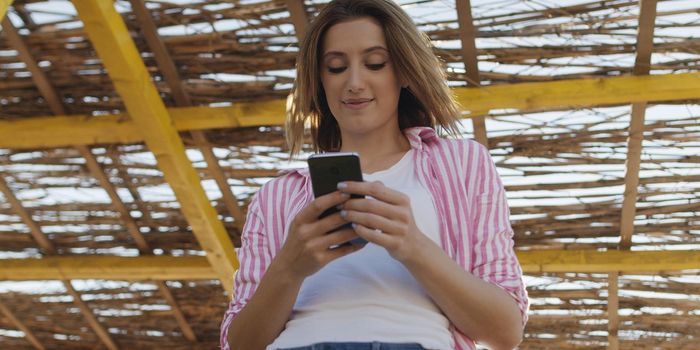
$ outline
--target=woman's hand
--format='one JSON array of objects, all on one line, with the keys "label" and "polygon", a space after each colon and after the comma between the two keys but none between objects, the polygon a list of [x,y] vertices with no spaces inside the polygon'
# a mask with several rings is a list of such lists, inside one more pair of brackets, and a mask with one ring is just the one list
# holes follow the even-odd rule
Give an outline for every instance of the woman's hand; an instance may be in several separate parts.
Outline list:
[{"label": "woman's hand", "polygon": [[[342,245],[358,236],[351,228],[342,229],[329,233],[344,224],[349,223],[338,212],[319,220],[318,217],[327,209],[345,203],[351,196],[337,191],[317,198],[299,213],[292,222],[285,243],[276,257],[277,266],[281,267],[292,275],[288,276],[300,280],[316,272],[331,261],[356,251],[360,248],[353,245]],[[332,249],[329,247],[341,245]]]},{"label": "woman's hand", "polygon": [[423,243],[426,237],[418,228],[415,222],[410,204],[409,196],[384,186],[381,182],[355,182],[349,181],[339,184],[338,188],[341,192],[349,194],[359,194],[372,197],[373,198],[350,199],[342,206],[341,216],[353,224],[356,234],[368,241],[384,247],[393,258],[403,263],[413,256],[418,247]]}]

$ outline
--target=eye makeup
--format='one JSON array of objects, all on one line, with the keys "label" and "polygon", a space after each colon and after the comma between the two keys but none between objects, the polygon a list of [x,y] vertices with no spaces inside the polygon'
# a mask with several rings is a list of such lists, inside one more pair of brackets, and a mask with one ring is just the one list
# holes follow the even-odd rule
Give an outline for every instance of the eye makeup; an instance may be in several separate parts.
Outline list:
[{"label": "eye makeup", "polygon": [[[368,63],[364,65],[369,69],[375,71],[381,70],[382,69],[386,66],[387,62],[382,62],[384,63],[370,64]],[[328,66],[326,67],[328,71],[329,72],[333,74],[337,74],[341,73],[347,69],[347,67],[346,66],[334,67]]]}]

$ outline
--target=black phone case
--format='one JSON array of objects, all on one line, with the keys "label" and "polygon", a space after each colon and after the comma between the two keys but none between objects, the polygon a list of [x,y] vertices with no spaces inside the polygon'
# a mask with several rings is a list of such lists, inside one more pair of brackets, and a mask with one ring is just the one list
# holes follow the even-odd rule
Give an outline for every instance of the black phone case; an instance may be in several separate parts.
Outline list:
[{"label": "black phone case", "polygon": [[[326,194],[336,191],[338,183],[344,181],[363,181],[359,157],[355,154],[342,154],[338,155],[330,154],[325,154],[320,157],[309,157],[308,162],[314,196],[317,198]],[[323,212],[319,218],[323,218],[339,211],[336,207],[331,207]],[[367,242],[361,238],[357,238],[351,243],[363,245]],[[350,198],[364,198],[364,195],[356,195],[352,194]],[[335,229],[349,228],[351,224],[347,224]]]}]

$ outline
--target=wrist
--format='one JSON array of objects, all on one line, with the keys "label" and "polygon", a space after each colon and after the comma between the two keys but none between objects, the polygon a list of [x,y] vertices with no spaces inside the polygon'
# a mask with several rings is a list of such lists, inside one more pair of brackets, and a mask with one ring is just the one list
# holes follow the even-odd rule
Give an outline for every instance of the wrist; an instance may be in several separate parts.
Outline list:
[{"label": "wrist", "polygon": [[431,254],[425,254],[431,251],[432,246],[435,246],[434,242],[429,238],[420,232],[409,244],[405,254],[399,260],[403,265],[410,269],[422,264],[427,258]]},{"label": "wrist", "polygon": [[294,271],[290,264],[285,263],[278,260],[279,259],[274,259],[270,265],[266,274],[270,274],[278,283],[282,283],[289,286],[301,285],[306,276],[302,276]]}]

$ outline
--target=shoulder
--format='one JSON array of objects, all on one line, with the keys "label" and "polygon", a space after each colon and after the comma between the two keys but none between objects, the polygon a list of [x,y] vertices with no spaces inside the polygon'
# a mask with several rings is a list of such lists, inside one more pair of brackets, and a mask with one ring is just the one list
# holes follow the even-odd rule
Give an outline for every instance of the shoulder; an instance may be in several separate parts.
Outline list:
[{"label": "shoulder", "polygon": [[461,138],[455,138],[437,137],[431,140],[434,145],[437,145],[443,147],[449,147],[457,151],[466,150],[478,149],[482,148],[485,149],[485,147],[476,141],[471,139]]},{"label": "shoulder", "polygon": [[300,190],[306,182],[307,175],[305,175],[303,171],[298,169],[293,169],[291,170],[285,170],[279,173],[281,174],[265,183],[260,189],[257,194],[260,197],[267,197],[272,196],[279,191]]},{"label": "shoulder", "polygon": [[308,176],[302,169],[293,169],[281,172],[280,175],[265,183],[252,198],[250,204],[251,208],[256,207],[259,211],[264,212],[271,210],[280,211],[285,203],[290,199],[301,195],[306,196],[306,184]]},{"label": "shoulder", "polygon": [[457,139],[453,138],[436,137],[425,143],[431,153],[438,152],[454,165],[462,167],[469,167],[474,164],[483,164],[490,157],[488,149],[484,146],[476,141],[471,139]]}]

